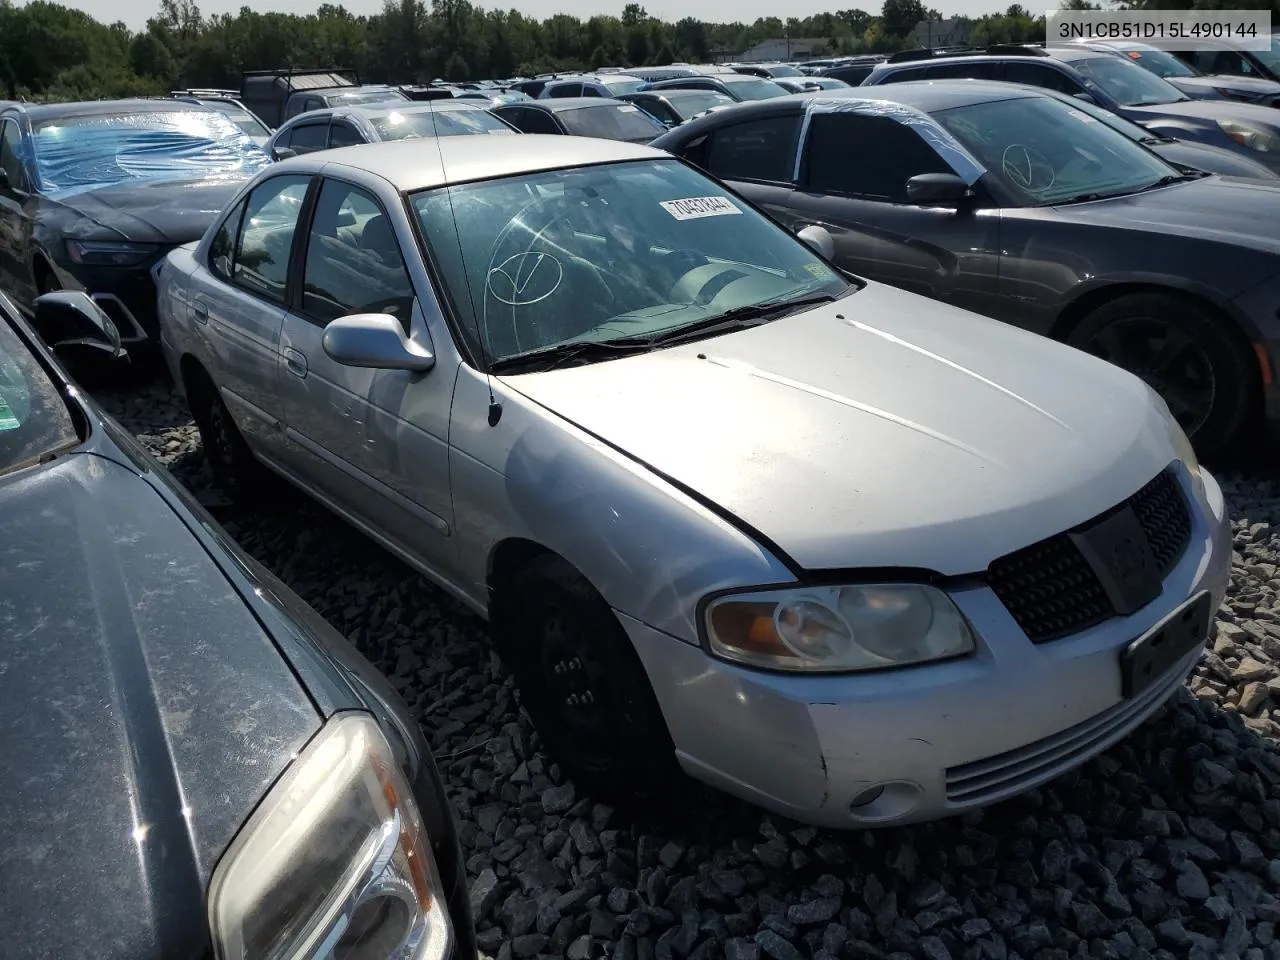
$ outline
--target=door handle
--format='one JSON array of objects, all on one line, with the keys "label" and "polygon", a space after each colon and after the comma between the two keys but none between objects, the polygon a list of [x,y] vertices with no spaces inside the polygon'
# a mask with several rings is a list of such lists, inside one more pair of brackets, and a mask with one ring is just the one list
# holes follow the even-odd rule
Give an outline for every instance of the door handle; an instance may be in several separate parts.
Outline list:
[{"label": "door handle", "polygon": [[203,324],[207,324],[209,319],[209,309],[205,303],[198,301],[193,301],[190,308],[193,319],[197,322]]},{"label": "door handle", "polygon": [[308,364],[306,356],[299,351],[293,348],[285,348],[283,352],[286,362],[286,366],[291,373],[300,378],[305,378],[308,371]]}]

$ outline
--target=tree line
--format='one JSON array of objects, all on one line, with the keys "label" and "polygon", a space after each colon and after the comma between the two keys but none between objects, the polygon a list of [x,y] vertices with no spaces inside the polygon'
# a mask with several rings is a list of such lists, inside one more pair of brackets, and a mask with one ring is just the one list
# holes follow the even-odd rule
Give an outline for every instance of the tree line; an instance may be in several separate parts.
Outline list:
[{"label": "tree line", "polygon": [[[160,94],[184,86],[238,88],[242,69],[331,66],[356,69],[362,81],[400,83],[499,78],[611,66],[661,65],[676,61],[703,62],[736,54],[763,40],[786,37],[822,40],[827,54],[885,53],[918,46],[913,32],[918,21],[943,19],[920,0],[885,0],[878,15],[854,8],[803,18],[761,18],[752,23],[709,23],[690,16],[671,23],[650,16],[638,2],[627,3],[618,16],[600,14],[585,20],[562,13],[541,21],[512,10],[487,10],[464,0],[387,0],[381,13],[361,17],[328,2],[309,15],[256,12],[245,6],[236,14],[203,16],[195,0],[166,0],[140,33],[119,22],[104,25],[80,10],[41,0],[15,6],[11,0],[0,0],[0,81],[9,99],[63,100]],[[1045,21],[1016,3],[1002,12],[971,20],[968,41],[974,45],[1042,39]],[[1137,0],[1131,6],[1252,6],[1265,0]],[[1066,0],[1066,6],[1088,7],[1093,0]]]}]

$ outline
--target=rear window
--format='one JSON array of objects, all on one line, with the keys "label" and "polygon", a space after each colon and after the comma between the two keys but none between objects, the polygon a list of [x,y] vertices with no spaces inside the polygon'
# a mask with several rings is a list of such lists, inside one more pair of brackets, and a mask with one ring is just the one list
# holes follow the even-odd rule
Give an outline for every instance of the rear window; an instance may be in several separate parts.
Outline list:
[{"label": "rear window", "polygon": [[370,119],[381,140],[419,139],[424,137],[481,134],[512,134],[516,132],[508,124],[484,109],[455,109],[413,112],[395,111]]},{"label": "rear window", "polygon": [[620,140],[650,140],[664,132],[666,128],[648,114],[631,104],[605,104],[559,111],[558,117],[572,135]]}]

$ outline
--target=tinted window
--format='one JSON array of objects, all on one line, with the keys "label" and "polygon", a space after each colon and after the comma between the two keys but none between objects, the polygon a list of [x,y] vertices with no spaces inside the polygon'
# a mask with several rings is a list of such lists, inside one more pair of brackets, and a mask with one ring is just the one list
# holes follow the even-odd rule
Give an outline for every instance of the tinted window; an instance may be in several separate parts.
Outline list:
[{"label": "tinted window", "polygon": [[870,65],[835,68],[824,73],[824,76],[837,78],[852,86],[859,86],[871,73],[874,68]]},{"label": "tinted window", "polygon": [[925,73],[925,69],[918,67],[889,72],[887,76],[880,82],[885,83],[904,82],[914,80],[922,79]]},{"label": "tinted window", "polygon": [[42,456],[80,442],[74,423],[58,388],[8,323],[0,318],[0,474],[32,464]]},{"label": "tinted window", "polygon": [[796,146],[799,134],[800,120],[799,114],[745,122],[717,131],[712,135],[706,156],[706,168],[722,179],[759,180],[775,182],[790,182],[793,178]]},{"label": "tinted window", "polygon": [[301,123],[291,129],[289,145],[297,152],[302,153],[325,149],[327,141],[328,121]]},{"label": "tinted window", "polygon": [[549,98],[568,98],[577,97],[582,95],[582,84],[578,83],[568,83],[553,87],[549,94]]},{"label": "tinted window", "polygon": [[679,119],[666,104],[659,100],[651,98],[633,100],[634,104],[660,121],[672,124],[677,123]]},{"label": "tinted window", "polygon": [[518,108],[515,117],[506,112],[501,113],[502,118],[507,119],[524,132],[532,134],[560,134],[560,130],[551,116],[544,111],[534,108]]},{"label": "tinted window", "polygon": [[330,126],[329,141],[329,146],[334,148],[365,143],[364,139],[354,126],[346,122],[335,122]]},{"label": "tinted window", "polygon": [[1253,65],[1238,52],[1226,49],[1202,49],[1191,51],[1176,51],[1175,55],[1190,62],[1203,73],[1214,75],[1256,76],[1258,72],[1254,69]]},{"label": "tinted window", "polygon": [[19,128],[15,122],[6,119],[0,127],[0,166],[7,175],[10,185],[15,189],[25,191],[27,187],[27,178],[21,159],[21,140]]},{"label": "tinted window", "polygon": [[337,181],[327,180],[321,188],[306,253],[302,306],[305,313],[324,322],[346,315],[381,311],[394,316],[408,329],[413,299],[413,293],[399,245],[389,220],[375,200],[362,190]]},{"label": "tinted window", "polygon": [[236,240],[239,235],[241,220],[245,207],[245,202],[241,202],[223,222],[210,245],[209,266],[212,273],[222,279],[228,281],[232,280],[232,269]]},{"label": "tinted window", "polygon": [[233,282],[248,290],[281,301],[285,298],[288,262],[299,215],[310,178],[300,175],[271,177],[255,188],[249,196],[233,267]]},{"label": "tinted window", "polygon": [[806,148],[808,187],[816,192],[849,194],[898,203],[907,203],[905,184],[910,177],[925,173],[950,173],[954,171],[915,131],[891,118],[833,114],[813,116]]},{"label": "tinted window", "polygon": [[560,112],[559,119],[571,135],[630,141],[647,141],[663,133],[666,129],[650,116],[634,105],[607,103],[603,105],[569,109]]},{"label": "tinted window", "polygon": [[929,66],[923,75],[925,79],[933,80],[949,78],[995,79],[998,71],[999,64],[995,61],[970,61],[964,62],[940,63]]},{"label": "tinted window", "polygon": [[1022,62],[1006,62],[1003,79],[1007,82],[1018,83],[1047,88],[1070,95],[1081,92],[1085,89],[1072,78],[1057,70],[1043,64]]}]

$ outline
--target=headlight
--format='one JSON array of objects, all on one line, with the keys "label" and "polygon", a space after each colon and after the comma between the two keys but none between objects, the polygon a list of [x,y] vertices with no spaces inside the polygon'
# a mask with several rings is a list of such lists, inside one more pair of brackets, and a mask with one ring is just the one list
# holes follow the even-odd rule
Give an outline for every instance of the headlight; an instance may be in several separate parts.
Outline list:
[{"label": "headlight", "polygon": [[1168,430],[1170,443],[1174,447],[1177,457],[1185,463],[1193,478],[1198,477],[1199,465],[1197,455],[1187,435],[1170,410],[1166,402],[1157,391],[1148,385],[1148,390],[1151,401],[1161,414]]},{"label": "headlight", "polygon": [[377,723],[366,713],[346,713],[334,716],[284,773],[242,829],[214,872],[209,898],[211,930],[218,960],[291,960],[307,957],[353,960],[438,960],[447,954],[452,936],[437,872],[412,794]]},{"label": "headlight", "polygon": [[66,246],[69,258],[74,263],[95,266],[131,266],[141,263],[158,249],[157,245],[153,244],[118,241],[98,241],[68,240]]},{"label": "headlight", "polygon": [[756,592],[717,598],[705,610],[705,628],[712,651],[725,659],[763,668],[808,672],[849,672],[924,663],[971,653],[975,648],[974,636],[964,618],[946,595],[933,587],[911,584],[871,584]]},{"label": "headlight", "polygon": [[1260,152],[1270,152],[1280,150],[1280,138],[1274,131],[1262,126],[1247,122],[1228,120],[1218,120],[1218,126],[1232,140],[1253,150]]}]

